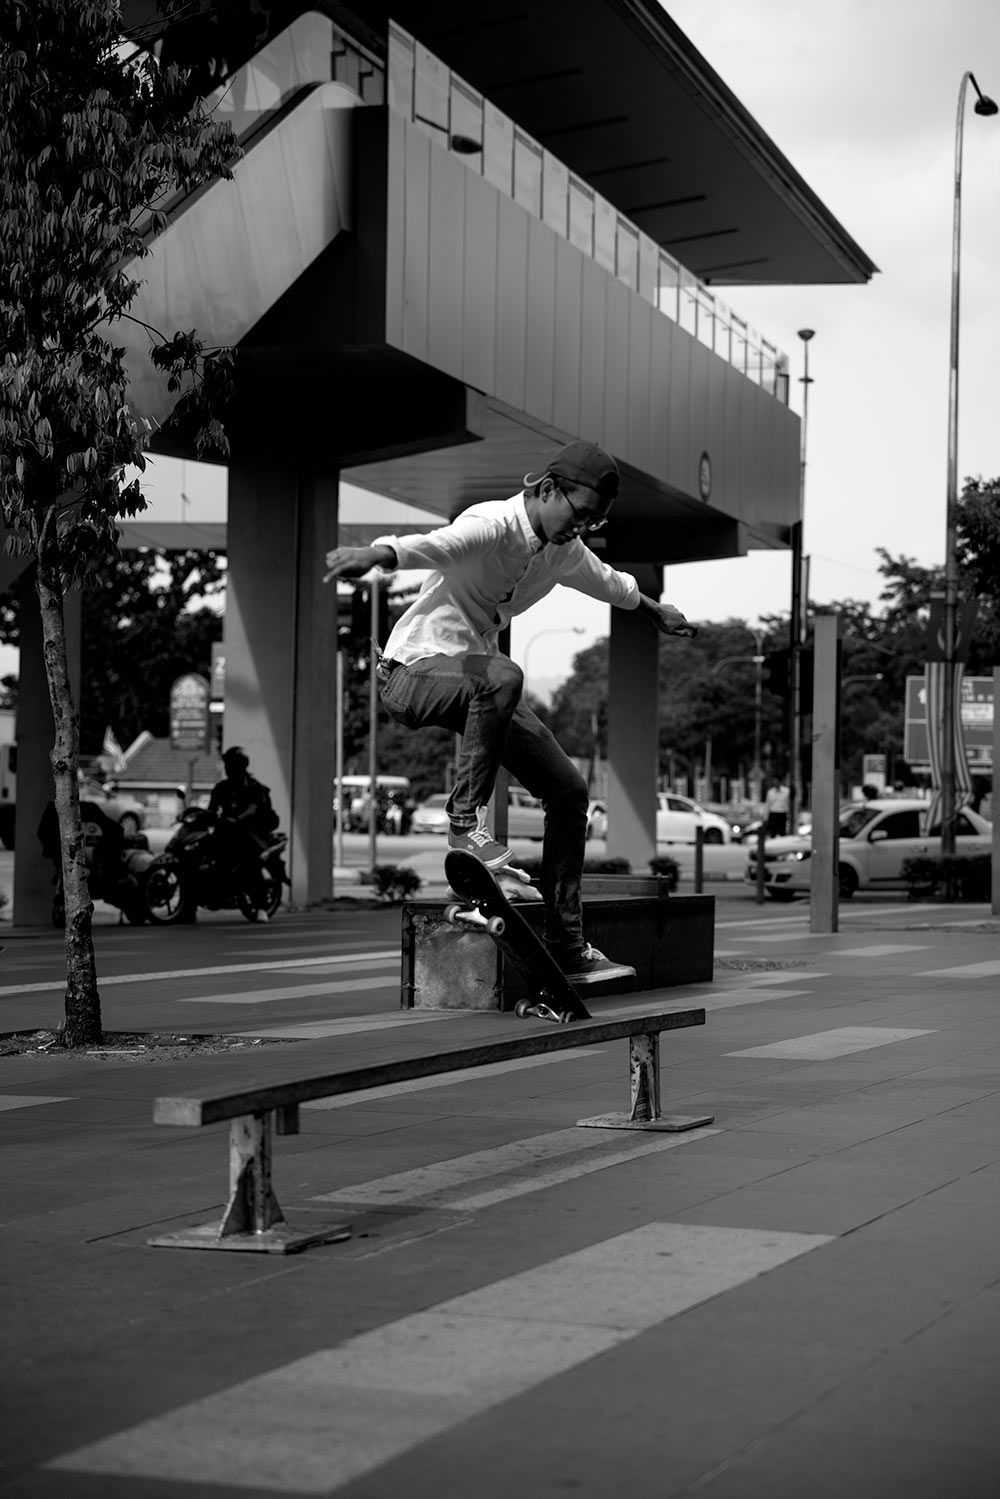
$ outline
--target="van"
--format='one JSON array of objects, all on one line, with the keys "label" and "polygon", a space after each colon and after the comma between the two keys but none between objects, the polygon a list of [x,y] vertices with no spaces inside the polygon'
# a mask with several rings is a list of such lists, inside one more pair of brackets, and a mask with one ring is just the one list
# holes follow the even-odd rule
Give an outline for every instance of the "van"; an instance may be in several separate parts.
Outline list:
[{"label": "van", "polygon": [[[341,782],[345,813],[344,828],[348,831],[365,831],[368,826],[368,799],[371,781],[369,775],[344,775]],[[394,775],[376,775],[377,796],[380,803],[400,805],[411,800],[411,783],[407,777]],[[334,820],[336,826],[338,818],[340,802],[335,783],[333,802]]]}]

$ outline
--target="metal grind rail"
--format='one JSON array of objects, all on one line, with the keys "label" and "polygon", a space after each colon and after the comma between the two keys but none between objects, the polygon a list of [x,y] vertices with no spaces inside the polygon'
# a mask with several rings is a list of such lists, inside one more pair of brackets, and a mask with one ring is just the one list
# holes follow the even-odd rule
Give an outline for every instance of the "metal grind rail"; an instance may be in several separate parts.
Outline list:
[{"label": "metal grind rail", "polygon": [[615,1020],[584,1022],[434,1054],[325,1074],[234,1093],[205,1097],[161,1097],[154,1101],[153,1123],[191,1129],[229,1121],[230,1194],[221,1222],[200,1224],[148,1240],[154,1246],[292,1253],[317,1243],[349,1238],[350,1225],[338,1224],[311,1230],[298,1230],[287,1224],[272,1186],[273,1135],[294,1135],[300,1131],[300,1105],[315,1100],[400,1084],[427,1077],[625,1038],[629,1039],[630,1111],[577,1121],[581,1127],[676,1132],[711,1125],[714,1116],[663,1116],[660,1109],[659,1034],[705,1024],[704,1008]]}]

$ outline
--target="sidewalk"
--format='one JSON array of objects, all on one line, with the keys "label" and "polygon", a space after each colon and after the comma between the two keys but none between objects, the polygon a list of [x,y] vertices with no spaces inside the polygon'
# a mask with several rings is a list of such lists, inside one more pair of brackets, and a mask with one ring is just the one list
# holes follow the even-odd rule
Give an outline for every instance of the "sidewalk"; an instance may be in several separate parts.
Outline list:
[{"label": "sidewalk", "polygon": [[[766,1499],[997,1499],[1000,1450],[1000,923],[984,908],[852,902],[836,935],[811,936],[805,909],[720,905],[713,984],[593,1002],[597,1015],[705,1006],[707,1026],[663,1037],[663,1110],[715,1114],[710,1128],[672,1137],[576,1128],[576,1120],[626,1106],[628,1054],[620,1043],[417,1082],[304,1110],[302,1134],[276,1140],[276,1190],[289,1219],[352,1222],[353,1239],[287,1258],[149,1248],[151,1234],[216,1217],[226,1194],[226,1131],[154,1128],[155,1096],[229,1089],[506,1036],[520,1023],[509,1016],[398,1011],[398,913],[352,911],[160,934],[108,928],[99,934],[107,1022],[267,1037],[264,1048],[165,1063],[51,1055],[0,1059],[5,1160],[6,1464],[0,1495],[29,1499],[228,1499],[235,1495],[334,1494],[363,1499],[624,1494]],[[5,1015],[51,1012],[59,951],[50,938],[7,940],[0,990]]]}]

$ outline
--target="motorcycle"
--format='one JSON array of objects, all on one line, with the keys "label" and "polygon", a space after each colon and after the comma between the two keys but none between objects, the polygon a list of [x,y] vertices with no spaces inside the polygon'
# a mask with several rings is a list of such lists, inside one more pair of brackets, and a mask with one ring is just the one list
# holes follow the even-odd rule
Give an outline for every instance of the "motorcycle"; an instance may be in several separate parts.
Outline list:
[{"label": "motorcycle", "polygon": [[194,920],[197,906],[212,910],[236,908],[251,923],[274,915],[280,903],[283,886],[289,884],[283,858],[288,836],[282,833],[267,834],[268,841],[255,857],[250,854],[234,862],[223,828],[210,811],[193,807],[185,810],[165,852],[156,858],[147,873],[143,889],[145,910],[152,924],[163,925]]},{"label": "motorcycle", "polygon": [[[155,860],[144,834],[129,832],[95,803],[84,800],[80,804],[84,860],[90,897],[118,907],[130,924],[142,925],[148,916],[144,886]],[[62,879],[59,829],[54,803],[49,802],[43,814],[38,833],[43,853],[54,865],[52,924],[60,928],[66,924]]]}]

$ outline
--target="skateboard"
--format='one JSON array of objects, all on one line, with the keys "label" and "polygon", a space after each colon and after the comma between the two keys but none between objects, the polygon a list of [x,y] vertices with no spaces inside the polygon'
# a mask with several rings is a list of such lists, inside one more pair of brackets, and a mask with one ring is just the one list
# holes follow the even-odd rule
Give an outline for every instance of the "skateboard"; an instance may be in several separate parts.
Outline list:
[{"label": "skateboard", "polygon": [[579,995],[546,948],[508,899],[492,872],[472,854],[459,850],[450,850],[445,858],[445,872],[451,887],[465,904],[449,905],[444,912],[445,920],[454,925],[485,932],[504,955],[521,971],[538,998],[519,1001],[515,1012],[519,1018],[534,1017],[562,1024],[591,1018]]}]

